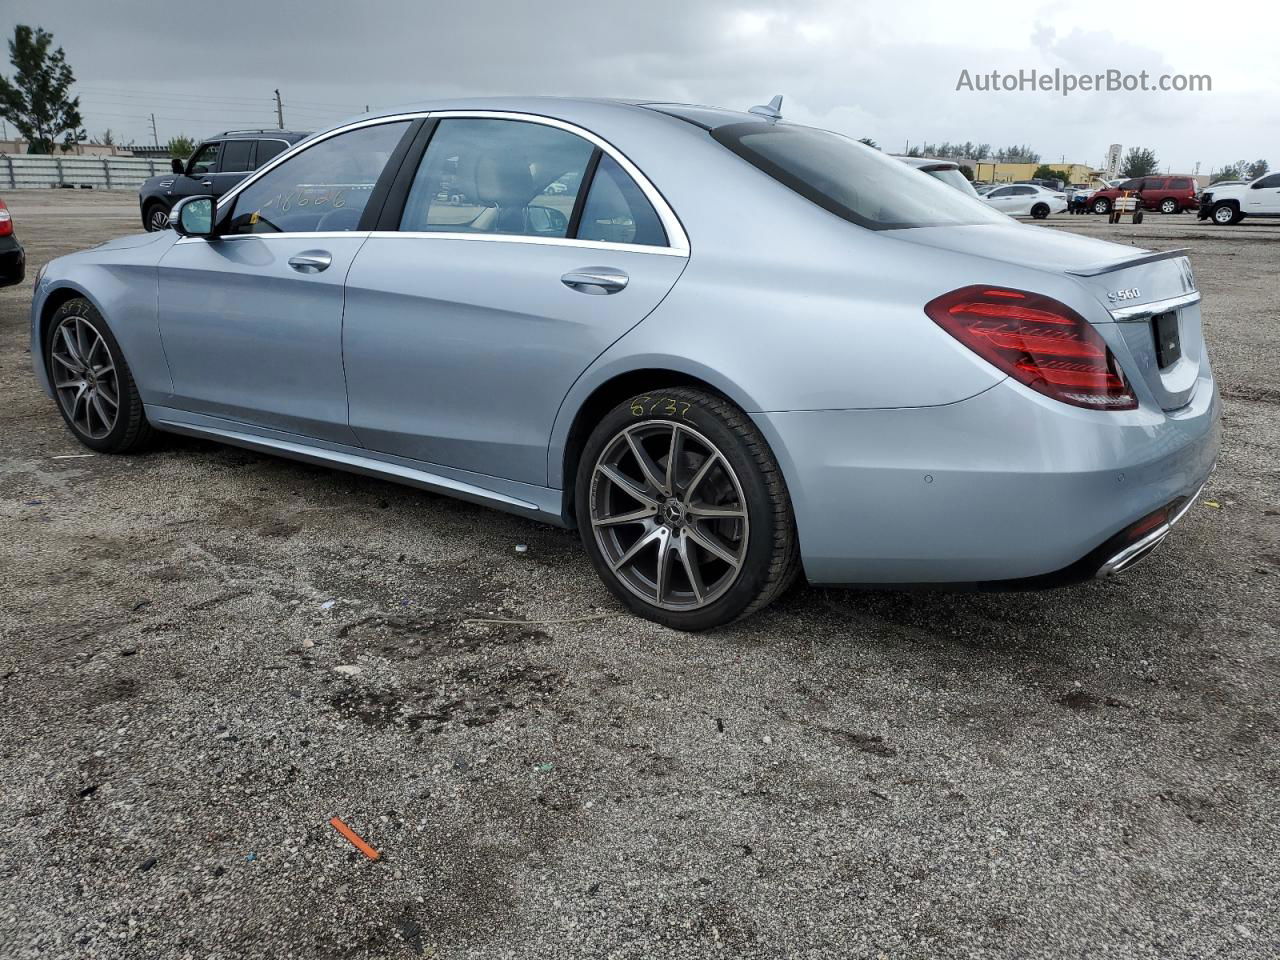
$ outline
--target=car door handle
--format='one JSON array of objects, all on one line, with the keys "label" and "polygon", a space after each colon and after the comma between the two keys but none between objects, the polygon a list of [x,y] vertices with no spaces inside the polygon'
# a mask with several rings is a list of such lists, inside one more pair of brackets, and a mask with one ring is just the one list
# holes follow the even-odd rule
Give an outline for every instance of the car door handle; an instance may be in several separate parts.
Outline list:
[{"label": "car door handle", "polygon": [[210,180],[202,180],[201,183],[202,186],[212,186],[212,181]]},{"label": "car door handle", "polygon": [[587,267],[564,274],[561,279],[562,283],[578,292],[593,295],[612,294],[624,290],[630,279],[626,273],[618,269],[603,267]]},{"label": "car door handle", "polygon": [[328,268],[332,262],[332,256],[326,251],[305,251],[290,258],[288,262],[291,267],[301,273],[318,273]]}]

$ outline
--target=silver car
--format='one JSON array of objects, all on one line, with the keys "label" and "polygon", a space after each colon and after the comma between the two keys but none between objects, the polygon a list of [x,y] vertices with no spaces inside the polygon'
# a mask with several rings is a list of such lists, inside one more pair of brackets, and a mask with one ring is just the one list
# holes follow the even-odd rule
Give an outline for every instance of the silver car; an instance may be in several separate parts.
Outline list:
[{"label": "silver car", "polygon": [[94,451],[131,452],[159,431],[189,434],[418,486],[578,530],[590,559],[611,592],[634,612],[679,629],[707,629],[763,608],[802,573],[811,583],[1040,587],[1117,572],[1153,548],[1192,501],[1216,461],[1219,404],[1201,333],[1199,297],[1187,259],[1014,223],[977,200],[855,141],[776,116],[663,103],[528,98],[438,103],[358,118],[301,142],[217,200],[188,197],[173,210],[173,230],[122,238],[51,262],[37,281],[30,321],[35,369],[74,434]]}]

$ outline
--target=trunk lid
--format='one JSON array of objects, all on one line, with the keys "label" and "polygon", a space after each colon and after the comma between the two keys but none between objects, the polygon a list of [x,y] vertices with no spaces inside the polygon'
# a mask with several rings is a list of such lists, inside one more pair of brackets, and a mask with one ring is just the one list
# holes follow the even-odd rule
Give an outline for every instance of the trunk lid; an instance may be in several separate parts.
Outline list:
[{"label": "trunk lid", "polygon": [[1190,402],[1204,361],[1199,295],[1188,259],[1178,250],[1159,253],[1060,231],[1013,223],[1005,224],[923,228],[903,232],[911,242],[1034,269],[1073,280],[1096,298],[1105,309],[1105,322],[1097,310],[1087,316],[1109,343],[1129,378],[1143,380],[1163,410],[1176,410]]}]

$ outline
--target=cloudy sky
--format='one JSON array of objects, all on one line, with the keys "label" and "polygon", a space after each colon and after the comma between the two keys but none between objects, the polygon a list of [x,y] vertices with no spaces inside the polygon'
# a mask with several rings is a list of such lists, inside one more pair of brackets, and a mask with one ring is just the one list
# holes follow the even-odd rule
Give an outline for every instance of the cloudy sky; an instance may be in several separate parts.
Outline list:
[{"label": "cloudy sky", "polygon": [[[1234,160],[1264,157],[1280,169],[1280,5],[1273,3],[1196,4],[1165,1],[1154,5],[1076,0],[990,4],[921,0],[869,3],[785,0],[760,3],[693,0],[596,0],[581,4],[477,0],[449,4],[403,0],[249,0],[73,2],[6,0],[0,6],[0,31],[11,37],[15,22],[51,29],[75,70],[85,124],[95,136],[110,127],[118,141],[151,142],[150,114],[154,112],[161,142],[180,132],[196,138],[229,126],[274,125],[273,89],[282,90],[288,127],[316,129],[364,109],[441,96],[525,93],[656,98],[745,108],[782,92],[786,116],[874,140],[896,153],[908,142],[948,140],[1030,145],[1046,159],[1100,164],[1109,143],[1150,146],[1166,169],[1206,172]],[[1084,75],[1107,71],[1211,75],[1212,92],[986,93],[956,90],[962,69],[972,74],[1056,69]]]}]

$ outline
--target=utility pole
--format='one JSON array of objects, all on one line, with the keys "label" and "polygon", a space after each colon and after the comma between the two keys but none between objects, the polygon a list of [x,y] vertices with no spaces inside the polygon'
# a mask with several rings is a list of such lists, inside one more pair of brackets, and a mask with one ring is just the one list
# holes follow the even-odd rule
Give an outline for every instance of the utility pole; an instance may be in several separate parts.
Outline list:
[{"label": "utility pole", "polygon": [[159,147],[158,133],[157,132],[155,117],[154,112],[150,116],[150,121],[153,133],[153,140],[156,147]]},{"label": "utility pole", "polygon": [[278,124],[278,128],[282,130],[285,128],[283,116],[282,101],[279,89],[274,90]]}]

